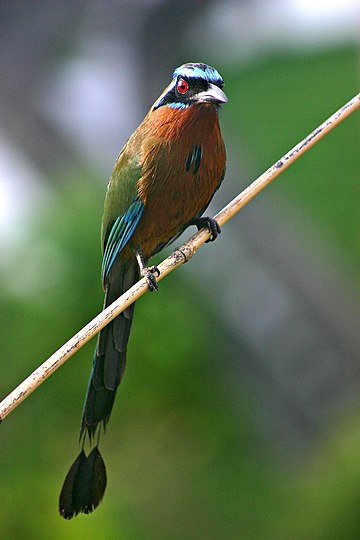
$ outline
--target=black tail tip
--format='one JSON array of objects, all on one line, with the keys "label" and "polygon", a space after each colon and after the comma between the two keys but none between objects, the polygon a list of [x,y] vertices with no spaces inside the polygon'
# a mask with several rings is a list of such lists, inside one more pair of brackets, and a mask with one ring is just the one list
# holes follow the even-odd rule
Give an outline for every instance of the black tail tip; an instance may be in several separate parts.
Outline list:
[{"label": "black tail tip", "polygon": [[83,449],[79,454],[67,473],[61,492],[59,502],[59,510],[60,514],[63,518],[68,520],[80,513],[88,514],[95,510],[100,503],[104,495],[107,481],[105,464],[96,445],[87,457]]}]

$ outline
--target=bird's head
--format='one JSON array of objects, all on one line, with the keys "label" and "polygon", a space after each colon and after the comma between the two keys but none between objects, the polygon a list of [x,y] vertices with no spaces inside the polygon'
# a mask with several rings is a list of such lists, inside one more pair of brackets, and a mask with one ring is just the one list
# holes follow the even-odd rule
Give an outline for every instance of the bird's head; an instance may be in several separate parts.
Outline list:
[{"label": "bird's head", "polygon": [[227,98],[222,89],[224,85],[223,79],[215,69],[203,63],[187,63],[175,69],[171,83],[165,90],[153,106],[153,110],[166,106],[177,109],[184,109],[196,104],[203,103],[209,103],[217,107],[222,103],[227,103]]}]

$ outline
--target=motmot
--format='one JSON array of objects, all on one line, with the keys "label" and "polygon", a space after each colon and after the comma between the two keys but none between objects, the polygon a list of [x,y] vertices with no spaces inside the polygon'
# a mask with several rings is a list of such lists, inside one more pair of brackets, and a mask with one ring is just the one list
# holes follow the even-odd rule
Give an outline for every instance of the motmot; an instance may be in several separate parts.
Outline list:
[{"label": "motmot", "polygon": [[[150,258],[172,242],[189,226],[194,225],[199,229],[206,227],[211,234],[209,240],[215,240],[221,231],[217,221],[203,214],[223,180],[226,166],[226,151],[219,124],[218,110],[228,100],[223,90],[224,82],[217,70],[203,63],[186,63],[174,70],[171,82],[152,106],[142,122],[128,140],[117,158],[106,192],[101,232],[103,257],[102,268],[102,282],[105,293],[104,307],[110,305],[143,275],[150,291],[157,290],[158,268],[147,266]],[[134,312],[134,303],[101,330],[98,338],[82,416],[80,433],[81,451],[68,472],[61,491],[59,505],[60,514],[67,520],[81,512],[87,514],[93,511],[102,500],[107,482],[105,465],[99,450],[100,433],[107,425],[113,406],[117,390],[125,369],[127,348]],[[87,456],[84,448],[87,436],[92,449]]]}]

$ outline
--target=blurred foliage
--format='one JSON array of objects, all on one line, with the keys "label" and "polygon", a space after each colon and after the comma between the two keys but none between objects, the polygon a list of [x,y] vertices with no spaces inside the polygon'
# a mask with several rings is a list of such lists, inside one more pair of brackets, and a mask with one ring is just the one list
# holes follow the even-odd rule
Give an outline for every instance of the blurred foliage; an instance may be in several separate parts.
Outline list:
[{"label": "blurred foliage", "polygon": [[[94,514],[66,522],[57,515],[57,500],[64,474],[77,452],[77,432],[95,343],[88,344],[2,424],[2,478],[0,523],[3,538],[70,539],[144,539],[223,538],[317,540],[360,538],[360,465],[360,422],[349,415],[347,423],[333,422],[328,438],[324,438],[308,461],[290,470],[281,464],[270,444],[259,436],[253,426],[256,407],[245,385],[241,387],[228,366],[228,336],[217,317],[179,270],[163,281],[158,294],[148,294],[138,302],[128,356],[128,366],[102,447],[110,479],[104,501]],[[100,186],[89,170],[69,171],[68,185],[54,188],[51,197],[30,225],[21,252],[12,254],[1,276],[0,292],[3,298],[1,314],[3,375],[0,394],[4,395],[98,312],[101,305],[99,232],[105,184]],[[235,148],[237,144],[250,164],[261,172],[355,93],[356,53],[350,49],[314,55],[277,56],[250,67],[224,73],[230,100],[223,117]],[[356,264],[360,258],[358,191],[353,168],[357,125],[355,117],[348,120],[287,172],[265,195],[278,196],[311,215],[317,226],[328,232],[345,258]]]},{"label": "blurred foliage", "polygon": [[[231,133],[241,151],[241,159],[259,174],[284,154],[357,93],[359,84],[358,69],[359,54],[357,48],[340,48],[328,52],[291,55],[275,55],[239,71],[225,73],[226,89],[231,98],[224,111]],[[353,114],[292,166],[266,193],[266,197],[281,198],[291,213],[295,211],[305,216],[316,227],[316,234],[337,247],[340,256],[346,258],[346,262],[357,269],[360,264],[360,219],[359,149],[360,127],[358,114]]]}]

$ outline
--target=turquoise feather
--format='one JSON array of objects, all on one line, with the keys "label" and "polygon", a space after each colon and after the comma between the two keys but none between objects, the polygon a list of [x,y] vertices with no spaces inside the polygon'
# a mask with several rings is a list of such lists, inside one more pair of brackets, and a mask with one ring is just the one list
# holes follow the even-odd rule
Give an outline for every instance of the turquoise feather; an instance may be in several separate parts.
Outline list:
[{"label": "turquoise feather", "polygon": [[105,242],[102,267],[102,279],[104,284],[105,284],[111,268],[117,256],[129,241],[144,211],[144,203],[138,196],[131,205],[124,215],[118,217],[113,224],[110,230],[110,232]]}]

